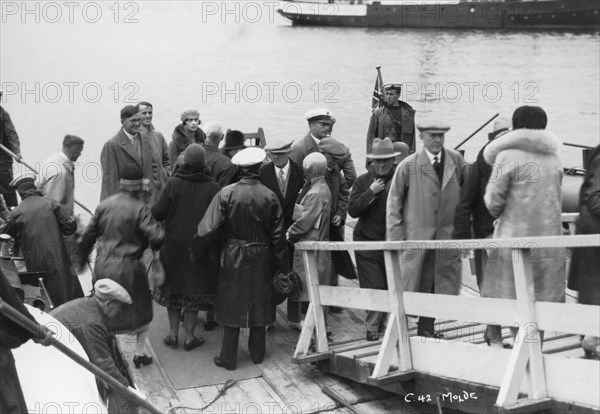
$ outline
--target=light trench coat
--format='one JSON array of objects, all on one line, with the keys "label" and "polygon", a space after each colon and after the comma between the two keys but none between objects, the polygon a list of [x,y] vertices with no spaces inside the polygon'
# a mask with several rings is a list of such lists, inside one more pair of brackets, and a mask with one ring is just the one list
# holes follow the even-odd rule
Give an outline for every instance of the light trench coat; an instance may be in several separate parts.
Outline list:
[{"label": "light trench coat", "polygon": [[[387,203],[386,239],[390,241],[399,240],[444,240],[451,239],[455,211],[460,198],[460,190],[464,160],[458,152],[444,147],[445,155],[443,179],[441,184],[424,149],[407,157],[397,168],[392,181]],[[459,293],[462,273],[460,249],[436,250],[434,271],[424,271],[423,262],[426,251],[420,248],[417,242],[402,251],[400,268],[402,285],[405,291],[419,292],[422,279],[434,279],[434,293],[457,295]]]}]

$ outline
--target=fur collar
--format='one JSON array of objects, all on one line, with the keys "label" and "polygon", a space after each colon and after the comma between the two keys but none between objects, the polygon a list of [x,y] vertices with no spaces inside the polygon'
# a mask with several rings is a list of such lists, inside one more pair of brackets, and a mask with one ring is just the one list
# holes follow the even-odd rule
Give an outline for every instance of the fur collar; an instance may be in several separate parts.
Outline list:
[{"label": "fur collar", "polygon": [[550,154],[559,155],[560,146],[562,145],[561,141],[552,133],[546,130],[518,129],[507,133],[495,139],[485,147],[484,153],[484,157],[487,163],[492,164],[494,163],[499,153],[505,150],[514,149],[529,152],[543,154]]}]

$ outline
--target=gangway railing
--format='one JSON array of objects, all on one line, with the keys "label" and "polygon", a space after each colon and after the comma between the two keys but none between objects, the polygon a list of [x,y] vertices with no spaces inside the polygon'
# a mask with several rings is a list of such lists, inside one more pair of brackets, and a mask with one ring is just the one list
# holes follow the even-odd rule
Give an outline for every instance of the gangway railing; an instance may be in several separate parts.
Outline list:
[{"label": "gangway railing", "polygon": [[[310,303],[294,355],[295,361],[304,362],[328,359],[331,354],[328,344],[323,306],[334,306],[369,310],[389,313],[388,323],[370,379],[371,383],[409,378],[411,373],[421,372],[500,388],[495,404],[504,408],[523,406],[525,400],[519,400],[519,393],[527,394],[531,403],[547,401],[551,398],[600,408],[600,365],[599,361],[542,354],[540,330],[585,335],[600,336],[600,306],[535,301],[531,252],[541,248],[600,247],[600,235],[577,235],[528,238],[453,240],[430,240],[363,242],[302,242],[295,245],[302,253],[307,276],[307,284]],[[400,267],[403,251],[412,249],[415,253],[432,249],[455,253],[460,261],[461,251],[472,249],[512,249],[516,299],[506,299],[458,296],[403,291]],[[388,290],[325,286],[318,285],[317,251],[340,251],[355,251],[380,250],[384,252],[387,276]],[[430,338],[409,336],[406,314],[438,318],[517,326],[518,332],[512,350]],[[563,222],[575,223],[575,215],[563,215]]]}]

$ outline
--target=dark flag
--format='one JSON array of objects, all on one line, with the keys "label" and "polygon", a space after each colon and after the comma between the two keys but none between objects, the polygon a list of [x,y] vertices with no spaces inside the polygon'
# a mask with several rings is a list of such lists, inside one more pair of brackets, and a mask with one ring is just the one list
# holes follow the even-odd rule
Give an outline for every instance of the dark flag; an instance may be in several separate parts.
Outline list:
[{"label": "dark flag", "polygon": [[380,70],[380,66],[377,66],[377,76],[373,91],[372,100],[372,111],[379,107],[384,105],[383,84],[382,78]]}]

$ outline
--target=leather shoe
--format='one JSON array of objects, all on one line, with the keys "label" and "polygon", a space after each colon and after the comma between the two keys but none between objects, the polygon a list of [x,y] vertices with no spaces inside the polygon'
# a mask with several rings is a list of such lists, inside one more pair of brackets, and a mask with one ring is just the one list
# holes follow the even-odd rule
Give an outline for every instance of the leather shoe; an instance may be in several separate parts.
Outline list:
[{"label": "leather shoe", "polygon": [[193,337],[193,339],[188,341],[184,341],[184,347],[185,351],[190,351],[204,344],[205,340],[202,338]]},{"label": "leather shoe", "polygon": [[220,324],[214,321],[206,321],[204,325],[204,330],[208,332],[211,331],[212,331],[218,327],[219,325]]},{"label": "leather shoe", "polygon": [[178,336],[176,335],[173,336],[169,335],[163,339],[163,343],[166,345],[175,349],[178,345]]},{"label": "leather shoe", "polygon": [[379,333],[377,332],[367,331],[366,338],[367,341],[378,341],[379,339]]},{"label": "leather shoe", "polygon": [[145,365],[143,366],[149,365],[153,363],[153,359],[151,356],[143,355],[142,356],[138,355],[134,355],[133,359],[133,363],[134,363],[136,369],[139,369],[141,365]]},{"label": "leather shoe", "polygon": [[237,364],[224,361],[219,357],[221,356],[215,356],[213,360],[214,364],[219,367],[225,368],[226,370],[233,371],[236,369],[236,365]]},{"label": "leather shoe", "polygon": [[424,331],[416,334],[419,336],[420,336],[438,339],[444,338],[444,336],[442,333],[426,331]]}]

